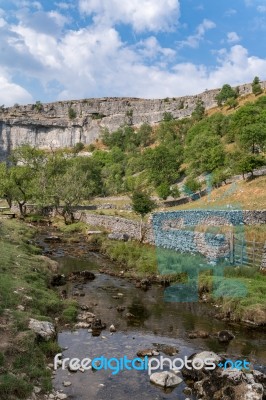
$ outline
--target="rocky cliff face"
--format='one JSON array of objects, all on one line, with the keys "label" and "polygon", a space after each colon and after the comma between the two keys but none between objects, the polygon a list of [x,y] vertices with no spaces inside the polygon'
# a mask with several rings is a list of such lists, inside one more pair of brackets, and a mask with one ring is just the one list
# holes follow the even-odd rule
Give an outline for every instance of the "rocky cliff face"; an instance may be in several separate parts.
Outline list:
[{"label": "rocky cliff face", "polygon": [[[114,98],[84,99],[86,100],[56,102],[38,106],[34,105],[18,106],[0,109],[0,159],[5,159],[12,149],[25,143],[45,149],[71,147],[80,142],[87,144],[91,143],[98,138],[103,127],[113,131],[125,123],[137,126],[145,122],[155,124],[161,121],[165,112],[171,112],[175,118],[182,118],[191,115],[198,99],[202,99],[207,109],[216,106],[215,97],[219,91],[218,89],[204,92],[198,95],[178,98],[162,99]],[[240,95],[251,93],[251,84],[240,85]],[[69,109],[74,110],[74,118],[69,117]],[[266,82],[262,82],[262,87],[266,89]]]}]

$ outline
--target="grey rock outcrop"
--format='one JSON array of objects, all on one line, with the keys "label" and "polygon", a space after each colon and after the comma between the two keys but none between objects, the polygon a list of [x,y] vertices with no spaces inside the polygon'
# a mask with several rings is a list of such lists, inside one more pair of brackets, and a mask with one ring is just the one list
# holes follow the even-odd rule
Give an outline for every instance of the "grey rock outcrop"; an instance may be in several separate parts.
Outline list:
[{"label": "grey rock outcrop", "polygon": [[[176,98],[154,99],[124,98],[110,98],[88,99],[73,101],[62,101],[46,104],[18,106],[0,109],[0,159],[5,159],[12,149],[26,143],[43,149],[73,147],[78,141],[88,145],[98,139],[103,128],[113,131],[125,123],[138,126],[145,122],[156,124],[162,120],[165,112],[171,112],[175,118],[183,118],[191,115],[195,107],[197,100],[202,99],[207,110],[217,105],[215,98],[220,89],[206,91],[198,95]],[[251,93],[251,83],[239,86],[240,95]],[[70,118],[69,110],[74,110],[74,117]],[[262,82],[261,86],[266,89],[266,82]]]}]

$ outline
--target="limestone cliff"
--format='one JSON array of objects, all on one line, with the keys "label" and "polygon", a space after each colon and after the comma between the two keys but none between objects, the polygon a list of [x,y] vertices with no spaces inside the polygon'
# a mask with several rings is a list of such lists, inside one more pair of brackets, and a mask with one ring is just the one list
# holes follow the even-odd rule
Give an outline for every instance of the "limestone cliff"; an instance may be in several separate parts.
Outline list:
[{"label": "limestone cliff", "polygon": [[[58,148],[71,147],[80,142],[88,144],[94,141],[105,127],[113,131],[126,122],[136,126],[146,122],[155,124],[161,121],[165,112],[171,112],[175,118],[182,118],[191,115],[198,99],[202,99],[207,109],[216,106],[215,97],[220,90],[209,90],[199,95],[165,99],[110,98],[87,99],[75,101],[62,101],[40,105],[15,106],[8,108],[0,108],[0,159],[4,160],[11,150],[24,143],[41,148]],[[251,93],[251,84],[240,85],[240,95]],[[262,82],[262,87],[266,89],[266,82]],[[71,119],[69,113],[70,108],[73,114]]]}]

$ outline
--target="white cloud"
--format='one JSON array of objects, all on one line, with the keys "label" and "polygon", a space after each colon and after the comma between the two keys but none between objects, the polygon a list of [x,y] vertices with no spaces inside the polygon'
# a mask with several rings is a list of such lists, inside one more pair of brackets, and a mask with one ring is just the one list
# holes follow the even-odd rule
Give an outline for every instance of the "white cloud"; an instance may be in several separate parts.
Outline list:
[{"label": "white cloud", "polygon": [[227,39],[228,43],[236,43],[240,41],[241,39],[239,35],[235,32],[229,32],[227,35]]},{"label": "white cloud", "polygon": [[[29,28],[25,27],[21,25],[11,27],[11,31],[17,33],[21,39],[20,41],[15,41],[13,44],[21,54],[24,50],[30,53],[32,57],[37,60],[46,67],[59,68],[61,64],[59,58],[60,55],[57,49],[57,43],[56,38],[53,37],[44,33],[39,33]],[[10,44],[12,45],[12,41]]]},{"label": "white cloud", "polygon": [[22,87],[16,84],[11,82],[7,76],[5,75],[3,71],[0,71],[0,104],[4,104],[6,106],[11,106],[15,104],[15,103],[24,104],[30,103],[32,100],[32,96]]},{"label": "white cloud", "polygon": [[157,39],[153,36],[141,41],[137,44],[136,48],[141,56],[150,60],[158,58],[158,56],[162,56],[165,58],[169,59],[173,59],[176,54],[176,53],[173,49],[169,48],[163,48],[159,43]]},{"label": "white cloud", "polygon": [[[215,67],[208,67],[191,63],[178,63],[176,59],[177,55],[175,51],[168,47],[164,47],[154,35],[141,40],[133,46],[124,42],[115,28],[107,25],[92,25],[83,29],[62,31],[59,35],[54,35],[21,22],[11,27],[11,31],[4,27],[5,35],[2,43],[5,47],[6,63],[6,69],[12,74],[18,70],[23,72],[24,79],[37,79],[48,93],[52,85],[54,89],[53,98],[62,99],[110,96],[134,96],[148,98],[160,98],[200,93],[207,88],[216,88],[228,83],[232,85],[250,81],[257,75],[262,79],[266,79],[266,60],[249,55],[247,49],[239,45],[232,46],[230,50],[222,49],[217,52],[217,62]],[[16,102],[32,101],[28,92],[20,86],[14,84],[11,77],[2,74],[0,84],[1,88],[0,93],[3,104],[12,104]],[[196,32],[189,41],[190,45],[197,46],[204,37],[206,32],[215,27],[214,21],[204,20],[197,28]],[[9,61],[13,59],[16,63]]]},{"label": "white cloud", "polygon": [[180,14],[179,0],[132,0],[128,1],[114,0],[79,0],[79,7],[82,14],[89,15],[93,15],[94,23],[112,26],[119,23],[130,24],[137,31],[159,31],[168,30],[177,24]]},{"label": "white cloud", "polygon": [[261,13],[265,13],[266,11],[266,6],[261,5],[257,7],[257,10]]},{"label": "white cloud", "polygon": [[206,19],[204,19],[202,23],[197,27],[196,32],[194,35],[190,35],[186,40],[182,41],[179,42],[179,47],[184,47],[188,46],[189,47],[196,48],[198,47],[200,42],[204,39],[205,34],[208,30],[213,29],[217,26],[216,25],[213,21]]}]

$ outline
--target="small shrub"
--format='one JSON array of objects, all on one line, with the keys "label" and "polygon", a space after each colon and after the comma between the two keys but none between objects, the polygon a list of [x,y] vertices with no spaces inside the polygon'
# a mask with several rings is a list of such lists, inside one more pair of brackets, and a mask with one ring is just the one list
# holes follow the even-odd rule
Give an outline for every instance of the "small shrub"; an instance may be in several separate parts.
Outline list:
[{"label": "small shrub", "polygon": [[94,120],[101,119],[105,117],[105,115],[100,113],[95,113],[91,115],[91,118]]},{"label": "small shrub", "polygon": [[71,119],[71,120],[76,118],[77,114],[75,110],[71,107],[69,107],[68,112],[69,119]]},{"label": "small shrub", "polygon": [[36,101],[35,105],[34,106],[35,109],[39,112],[41,112],[43,110],[43,106],[41,102],[40,101]]}]

